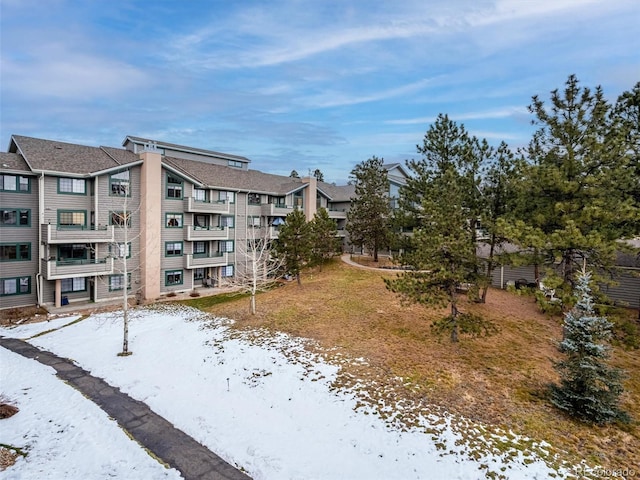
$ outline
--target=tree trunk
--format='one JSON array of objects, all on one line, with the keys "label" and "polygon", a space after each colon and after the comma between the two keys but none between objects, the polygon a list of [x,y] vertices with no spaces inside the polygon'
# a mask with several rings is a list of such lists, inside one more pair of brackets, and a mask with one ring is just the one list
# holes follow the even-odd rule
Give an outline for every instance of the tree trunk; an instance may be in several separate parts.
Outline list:
[{"label": "tree trunk", "polygon": [[250,304],[251,314],[254,315],[256,314],[256,296],[255,292],[252,292],[251,295],[250,300]]},{"label": "tree trunk", "polygon": [[297,283],[300,287],[301,283],[301,277],[299,272],[296,275]]},{"label": "tree trunk", "polygon": [[455,285],[450,288],[451,315],[451,339],[452,343],[458,343],[458,326],[457,321],[458,311],[457,309]]}]

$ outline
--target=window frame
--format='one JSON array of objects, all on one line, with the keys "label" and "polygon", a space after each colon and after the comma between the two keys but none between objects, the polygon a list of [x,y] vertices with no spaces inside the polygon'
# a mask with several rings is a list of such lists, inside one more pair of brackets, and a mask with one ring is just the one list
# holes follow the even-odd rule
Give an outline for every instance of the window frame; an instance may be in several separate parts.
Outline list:
[{"label": "window frame", "polygon": [[[219,228],[223,228],[227,227],[227,228],[231,229],[235,228],[235,216],[233,215],[221,215],[220,218],[219,224]],[[225,219],[231,219],[231,225],[225,225],[223,224]]]},{"label": "window frame", "polygon": [[[27,176],[20,175],[6,174],[0,174],[0,192],[18,193],[25,194],[31,193],[31,178]],[[12,177],[15,181],[15,189],[9,189],[5,188],[5,184],[4,177]],[[25,190],[21,188],[22,183],[21,180],[27,180],[27,189]]]},{"label": "window frame", "polygon": [[[82,178],[66,177],[57,177],[57,194],[70,195],[87,196],[87,183],[86,179]],[[63,190],[61,185],[63,180],[67,180],[71,182],[70,186],[72,190]],[[76,182],[82,182],[83,190],[82,192],[75,191]]]},{"label": "window frame", "polygon": [[[235,250],[235,241],[233,240],[219,240],[218,243],[218,253],[233,253]],[[230,244],[230,250],[226,249]],[[224,249],[223,247],[224,244]]]},{"label": "window frame", "polygon": [[[184,180],[176,175],[171,173],[167,172],[165,186],[165,198],[171,200],[182,200],[184,197]],[[168,192],[173,191],[169,189],[179,189],[180,193],[180,196],[170,195]],[[179,182],[170,182],[170,180],[179,180]]]},{"label": "window frame", "polygon": [[[61,289],[61,293],[65,293],[70,294],[68,293],[86,292],[88,288],[88,282],[86,281],[86,277],[73,277],[61,279],[61,283],[60,285]],[[76,281],[80,281],[84,284],[84,288],[76,288]],[[65,289],[65,283],[71,280],[71,289]]]},{"label": "window frame", "polygon": [[[57,227],[59,228],[61,227],[67,229],[87,229],[88,214],[87,210],[60,209],[57,209]],[[84,224],[78,224],[74,223],[72,224],[61,224],[61,214],[76,214],[80,213],[84,215]]]},{"label": "window frame", "polygon": [[[31,293],[31,276],[23,275],[24,276],[10,277],[6,277],[0,278],[0,297],[12,296],[17,295],[26,295]],[[15,292],[11,293],[5,293],[6,288],[4,283],[12,280],[15,281]],[[22,280],[27,279],[27,284],[26,291],[22,291]]]},{"label": "window frame", "polygon": [[[182,241],[168,241],[166,242],[165,243],[165,257],[182,257],[184,254],[184,242]],[[180,244],[180,248],[179,253],[169,253],[169,247],[171,245],[175,246]],[[175,248],[174,247],[174,252],[175,252]]]},{"label": "window frame", "polygon": [[[165,215],[165,228],[183,228],[184,224],[184,214],[180,212],[166,212]],[[178,220],[179,217],[179,220],[178,225],[169,225],[169,223],[170,219],[174,220]]]},{"label": "window frame", "polygon": [[[183,285],[184,283],[184,273],[182,269],[177,269],[173,270],[166,270],[165,273],[165,287],[167,287],[179,285]],[[173,282],[169,283],[169,276],[172,275],[176,275],[179,274],[180,276],[180,281],[178,282]]]},{"label": "window frame", "polygon": [[[124,274],[111,274],[113,275],[109,275],[109,290],[110,292],[115,291],[123,291],[122,282],[120,282],[120,286],[113,286],[112,281],[116,279],[116,278],[120,278],[124,281]],[[131,290],[131,272],[127,272],[127,290]]]},{"label": "window frame", "polygon": [[[5,228],[27,228],[31,227],[31,209],[24,209],[20,208],[16,209],[4,208],[0,210],[0,227]],[[5,212],[13,212],[16,221],[17,222],[13,224],[9,223],[5,223]],[[27,224],[21,224],[22,216],[22,212],[27,212]]]},{"label": "window frame", "polygon": [[[31,261],[31,242],[2,242],[0,245],[0,262],[10,262]],[[15,247],[15,258],[4,258],[1,251],[6,247],[11,247],[11,246]],[[21,247],[26,245],[27,249],[27,258],[21,258]]]},{"label": "window frame", "polygon": [[[125,218],[125,211],[109,211],[109,226],[115,226],[121,228],[125,227],[130,229],[132,225],[132,212],[127,209]],[[122,220],[114,221],[117,218],[123,219]]]},{"label": "window frame", "polygon": [[[114,173],[109,176],[109,196],[120,197],[131,197],[131,173],[130,169],[127,169]],[[122,186],[125,185],[125,193],[114,193],[114,188],[117,184],[120,190]],[[125,174],[126,172],[128,179],[123,179],[115,178],[119,175]]]},{"label": "window frame", "polygon": [[[115,258],[120,258],[118,259],[126,258],[120,253],[121,248],[125,246],[124,242],[118,242],[109,244],[109,255]],[[126,259],[130,259],[132,255],[132,242],[127,242],[126,247],[127,245],[127,252]]]},{"label": "window frame", "polygon": [[[225,278],[229,278],[234,276],[235,271],[234,264],[229,264],[224,266],[220,267],[220,272],[222,277]],[[231,274],[228,274],[228,269],[231,269]]]}]

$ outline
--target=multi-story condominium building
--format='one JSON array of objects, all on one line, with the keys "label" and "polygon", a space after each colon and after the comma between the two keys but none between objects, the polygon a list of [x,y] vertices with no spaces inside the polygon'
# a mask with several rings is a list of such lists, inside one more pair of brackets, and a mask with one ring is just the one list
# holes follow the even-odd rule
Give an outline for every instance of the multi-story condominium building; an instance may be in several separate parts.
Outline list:
[{"label": "multi-story condominium building", "polygon": [[142,301],[153,300],[170,292],[191,290],[209,283],[221,285],[234,277],[236,267],[242,265],[241,247],[258,227],[271,238],[277,238],[277,229],[294,207],[302,209],[309,221],[319,207],[326,208],[343,238],[347,211],[354,191],[352,186],[339,186],[317,181],[314,177],[294,178],[269,174],[249,169],[250,160],[243,157],[129,136],[124,139],[123,148],[93,147],[13,135],[7,153],[0,153],[0,308],[33,305],[57,305],[77,301],[101,301],[121,297],[124,285]]}]

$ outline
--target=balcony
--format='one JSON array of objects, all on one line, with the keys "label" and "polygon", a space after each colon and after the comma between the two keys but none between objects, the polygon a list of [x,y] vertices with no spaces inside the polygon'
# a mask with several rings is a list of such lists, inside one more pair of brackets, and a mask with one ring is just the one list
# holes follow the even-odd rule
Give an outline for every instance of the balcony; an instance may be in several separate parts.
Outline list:
[{"label": "balcony", "polygon": [[294,206],[290,205],[272,204],[261,204],[261,215],[266,216],[281,216],[285,217],[294,210]]},{"label": "balcony", "polygon": [[41,266],[42,272],[46,280],[52,280],[75,277],[84,277],[98,275],[106,275],[114,273],[113,262],[113,258],[104,258],[102,259],[80,260],[49,260],[41,259]]},{"label": "balcony", "polygon": [[197,200],[193,197],[188,197],[184,199],[184,212],[210,214],[222,214],[229,213],[229,203],[223,200],[217,201],[207,201]]},{"label": "balcony", "polygon": [[69,227],[60,226],[49,224],[41,224],[41,232],[43,241],[48,244],[88,243],[107,243],[114,242],[114,226]]},{"label": "balcony", "polygon": [[347,218],[347,214],[346,210],[335,210],[329,209],[328,212],[329,217],[333,219],[345,219]]},{"label": "balcony", "polygon": [[228,239],[229,233],[228,227],[204,227],[184,226],[185,236],[185,240],[190,241],[200,241],[213,240]]},{"label": "balcony", "polygon": [[186,255],[186,268],[189,269],[209,267],[222,266],[227,265],[228,261],[228,253],[214,252],[216,253],[204,254],[190,254]]}]

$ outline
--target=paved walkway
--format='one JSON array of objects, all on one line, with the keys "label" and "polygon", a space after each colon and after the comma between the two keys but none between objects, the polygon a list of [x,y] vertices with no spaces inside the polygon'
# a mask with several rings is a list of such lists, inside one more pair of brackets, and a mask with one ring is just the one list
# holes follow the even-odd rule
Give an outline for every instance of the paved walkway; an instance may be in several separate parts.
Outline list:
[{"label": "paved walkway", "polygon": [[155,413],[145,404],[130,397],[101,379],[92,376],[85,370],[75,365],[70,361],[38,348],[22,340],[0,337],[0,346],[54,368],[58,377],[67,382],[97,404],[139,443],[171,467],[177,469],[186,480],[251,480],[248,476],[238,470],[189,436]]}]

